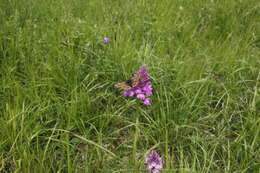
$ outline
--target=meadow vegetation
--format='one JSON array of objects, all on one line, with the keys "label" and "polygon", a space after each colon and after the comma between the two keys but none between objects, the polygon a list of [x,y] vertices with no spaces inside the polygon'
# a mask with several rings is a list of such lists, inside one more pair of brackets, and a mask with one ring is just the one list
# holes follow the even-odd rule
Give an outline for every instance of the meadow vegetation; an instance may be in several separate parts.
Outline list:
[{"label": "meadow vegetation", "polygon": [[[106,172],[145,172],[144,160],[151,150],[158,152],[163,160],[163,172],[199,173],[224,172],[243,172],[256,173],[260,171],[260,16],[260,3],[256,0],[104,0],[44,0],[0,0],[0,172],[87,172],[91,173]],[[145,63],[152,79],[153,92],[151,106],[145,106],[139,100],[122,97],[120,90],[114,87],[116,83],[130,78]],[[111,39],[107,45],[103,43],[104,36]]]}]

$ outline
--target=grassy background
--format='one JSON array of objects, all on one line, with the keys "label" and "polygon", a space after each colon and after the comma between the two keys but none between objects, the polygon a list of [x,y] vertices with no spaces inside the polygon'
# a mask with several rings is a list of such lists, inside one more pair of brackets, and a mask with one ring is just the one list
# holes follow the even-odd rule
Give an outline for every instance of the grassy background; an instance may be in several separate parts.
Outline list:
[{"label": "grassy background", "polygon": [[[163,157],[165,172],[260,172],[260,167],[260,39],[260,3],[256,0],[186,0],[94,0],[90,1],[82,0],[1,0],[0,5],[0,172],[145,172],[144,159],[150,150],[155,150]],[[154,91],[152,98],[153,105],[145,108],[138,100],[122,98],[118,90],[114,88],[114,83],[126,80],[145,63],[152,78]],[[102,43],[103,37],[111,37],[111,42],[107,46]]]}]

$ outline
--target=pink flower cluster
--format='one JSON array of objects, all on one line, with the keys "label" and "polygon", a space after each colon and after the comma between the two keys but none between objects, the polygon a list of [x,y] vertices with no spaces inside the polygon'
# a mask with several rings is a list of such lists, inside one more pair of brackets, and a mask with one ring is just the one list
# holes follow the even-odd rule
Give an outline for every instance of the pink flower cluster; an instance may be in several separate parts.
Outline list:
[{"label": "pink flower cluster", "polygon": [[138,75],[141,75],[142,77],[139,81],[137,85],[137,86],[131,88],[131,89],[124,91],[123,96],[126,97],[130,96],[134,96],[138,99],[143,100],[143,103],[146,105],[151,105],[151,101],[149,97],[152,95],[152,87],[151,80],[148,73],[145,65],[143,65],[139,71],[135,73]]},{"label": "pink flower cluster", "polygon": [[152,151],[149,156],[145,159],[145,162],[147,166],[147,168],[150,172],[155,173],[159,173],[160,171],[163,167],[163,163],[162,159],[159,154],[155,151]]}]

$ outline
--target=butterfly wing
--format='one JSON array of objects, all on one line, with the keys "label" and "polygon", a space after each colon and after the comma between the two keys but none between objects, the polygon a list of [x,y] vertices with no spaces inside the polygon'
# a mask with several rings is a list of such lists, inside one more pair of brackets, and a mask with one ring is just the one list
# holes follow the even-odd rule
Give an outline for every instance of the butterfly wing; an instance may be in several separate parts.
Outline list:
[{"label": "butterfly wing", "polygon": [[131,85],[130,87],[126,82],[120,82],[122,83],[117,83],[115,86],[116,88],[120,88],[124,90],[128,90],[131,89]]},{"label": "butterfly wing", "polygon": [[144,76],[145,75],[137,74],[133,74],[135,75],[131,78],[132,82],[132,86],[134,87],[138,85],[141,80],[143,80]]},{"label": "butterfly wing", "polygon": [[126,82],[117,83],[115,86],[116,88],[120,88],[124,90],[128,90],[132,88],[133,87],[137,86],[139,83],[144,77],[144,75],[139,74],[135,73],[133,77],[129,80]]}]

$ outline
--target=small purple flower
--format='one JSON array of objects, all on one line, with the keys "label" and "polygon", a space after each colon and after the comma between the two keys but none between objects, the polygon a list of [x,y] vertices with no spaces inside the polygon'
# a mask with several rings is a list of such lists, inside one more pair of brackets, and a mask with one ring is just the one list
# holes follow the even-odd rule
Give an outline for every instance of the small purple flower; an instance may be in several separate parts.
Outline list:
[{"label": "small purple flower", "polygon": [[135,91],[136,94],[142,94],[144,92],[139,88],[138,87]]},{"label": "small purple flower", "polygon": [[151,104],[150,98],[145,98],[144,100],[144,104],[148,106],[148,105],[152,105]]},{"label": "small purple flower", "polygon": [[149,84],[143,87],[144,94],[145,93],[147,96],[151,96],[152,94],[152,87],[150,83]]},{"label": "small purple flower", "polygon": [[135,91],[129,90],[125,91],[124,90],[123,96],[126,97],[130,96],[134,96],[135,93],[133,92]]},{"label": "small purple flower", "polygon": [[104,44],[108,44],[110,42],[110,38],[106,37],[104,37],[103,42]]},{"label": "small purple flower", "polygon": [[152,171],[152,173],[159,173],[159,172],[163,167],[163,163],[162,159],[159,154],[155,151],[152,151],[149,156],[145,159],[145,163],[147,164],[147,169],[150,171]]},{"label": "small purple flower", "polygon": [[143,100],[147,99],[147,97],[146,99],[144,94],[137,94],[136,98],[137,97],[139,99]]}]

